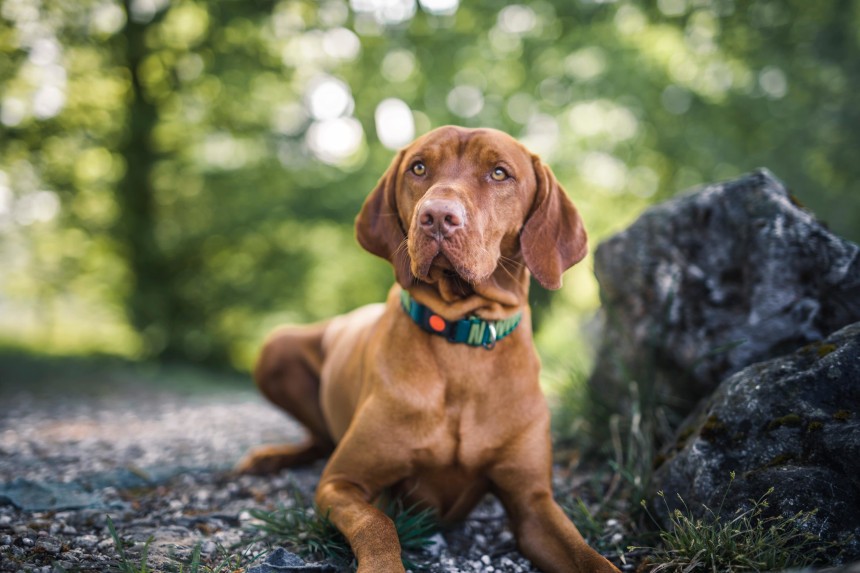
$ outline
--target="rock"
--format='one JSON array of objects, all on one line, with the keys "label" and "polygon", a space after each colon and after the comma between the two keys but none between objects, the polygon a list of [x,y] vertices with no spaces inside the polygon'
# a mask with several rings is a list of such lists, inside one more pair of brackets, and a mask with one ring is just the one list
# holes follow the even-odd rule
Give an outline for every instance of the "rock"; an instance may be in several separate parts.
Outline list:
[{"label": "rock", "polygon": [[283,548],[279,547],[271,553],[263,564],[251,567],[247,571],[247,573],[280,573],[305,571],[332,572],[336,571],[336,569],[327,565],[313,564],[306,563],[298,556],[290,552]]},{"label": "rock", "polygon": [[54,555],[58,555],[61,551],[61,547],[60,543],[55,540],[42,539],[36,542],[36,547],[48,554]]},{"label": "rock", "polygon": [[648,209],[631,227],[600,244],[595,254],[595,272],[600,283],[604,329],[596,366],[589,382],[590,392],[604,408],[597,416],[626,410],[631,380],[660,405],[670,405],[680,421],[700,399],[709,394],[723,378],[751,364],[790,352],[860,319],[860,247],[829,232],[813,215],[801,208],[772,173],[762,169],[735,180],[707,186]]},{"label": "rock", "polygon": [[[803,527],[843,550],[840,560],[860,560],[860,488],[857,481],[860,469],[860,326],[859,321],[835,333],[824,341],[808,345],[787,356],[750,366],[725,380],[702,406],[680,429],[677,440],[654,475],[654,488],[663,491],[671,511],[678,505],[677,493],[691,510],[701,516],[703,504],[715,510],[722,504],[724,516],[731,516],[738,508],[748,508],[750,499],[758,499],[772,486],[775,491],[767,498],[771,514],[793,515],[799,511],[818,511]],[[665,518],[666,507],[654,497],[654,509]],[[729,488],[731,471],[737,476]]]},{"label": "rock", "polygon": [[0,503],[7,502],[18,508],[28,511],[38,511],[93,507],[105,507],[101,498],[76,483],[55,483],[34,481],[19,478],[7,483],[0,483]]}]

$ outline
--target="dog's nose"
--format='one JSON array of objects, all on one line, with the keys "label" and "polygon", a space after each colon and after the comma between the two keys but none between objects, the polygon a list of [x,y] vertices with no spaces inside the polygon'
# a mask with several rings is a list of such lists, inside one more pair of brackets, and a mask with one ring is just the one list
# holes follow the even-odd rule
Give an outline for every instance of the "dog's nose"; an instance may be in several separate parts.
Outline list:
[{"label": "dog's nose", "polygon": [[448,238],[465,224],[465,209],[460,202],[448,199],[428,199],[419,207],[418,220],[421,229],[427,234],[434,237]]}]

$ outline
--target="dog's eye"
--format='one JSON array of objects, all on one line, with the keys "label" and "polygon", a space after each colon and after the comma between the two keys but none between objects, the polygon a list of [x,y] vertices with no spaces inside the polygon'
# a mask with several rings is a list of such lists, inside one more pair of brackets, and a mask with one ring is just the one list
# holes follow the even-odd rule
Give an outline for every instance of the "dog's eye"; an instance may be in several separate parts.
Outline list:
[{"label": "dog's eye", "polygon": [[418,176],[422,176],[426,174],[426,166],[420,161],[413,164],[411,168],[412,173]]},{"label": "dog's eye", "polygon": [[496,167],[491,174],[492,179],[496,181],[503,181],[509,178],[509,175],[505,169],[501,167]]}]

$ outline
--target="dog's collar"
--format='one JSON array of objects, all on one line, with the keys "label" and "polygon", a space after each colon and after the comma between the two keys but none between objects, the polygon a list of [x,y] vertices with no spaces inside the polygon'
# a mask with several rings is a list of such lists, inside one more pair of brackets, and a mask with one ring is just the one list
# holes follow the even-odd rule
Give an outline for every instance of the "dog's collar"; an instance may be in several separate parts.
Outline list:
[{"label": "dog's collar", "polygon": [[430,333],[445,337],[451,343],[462,343],[472,346],[480,346],[489,350],[493,348],[497,342],[515,330],[522,318],[522,311],[508,318],[496,321],[488,321],[472,316],[456,321],[448,321],[436,314],[428,307],[419,303],[405,290],[401,290],[400,296],[403,309],[419,327]]}]

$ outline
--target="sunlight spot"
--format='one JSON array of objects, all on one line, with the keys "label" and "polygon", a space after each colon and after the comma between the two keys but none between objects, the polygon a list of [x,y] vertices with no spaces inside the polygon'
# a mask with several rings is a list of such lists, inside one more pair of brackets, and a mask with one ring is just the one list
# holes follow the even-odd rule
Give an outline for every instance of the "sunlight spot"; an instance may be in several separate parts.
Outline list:
[{"label": "sunlight spot", "polygon": [[167,6],[169,0],[132,0],[130,5],[131,19],[136,22],[141,23],[147,23],[151,21],[157,13]]},{"label": "sunlight spot", "polygon": [[346,25],[349,17],[349,8],[345,2],[338,0],[330,0],[319,5],[317,16],[321,24],[325,27],[337,27]]},{"label": "sunlight spot", "polygon": [[466,85],[461,85],[452,89],[447,96],[446,101],[449,110],[456,115],[465,118],[473,117],[479,113],[483,109],[484,103],[483,93],[477,87]]},{"label": "sunlight spot", "polygon": [[122,29],[126,22],[126,15],[124,10],[119,6],[111,1],[97,5],[94,9],[90,17],[90,24],[91,30],[101,34],[108,35],[114,34]]},{"label": "sunlight spot", "polygon": [[415,15],[416,9],[415,0],[350,0],[350,5],[355,12],[371,15],[376,22],[381,25],[393,25],[402,23],[409,20]]},{"label": "sunlight spot", "polygon": [[330,76],[322,76],[312,81],[307,93],[308,106],[311,114],[315,119],[322,120],[334,119],[351,113],[354,106],[354,102],[348,85],[341,80]]},{"label": "sunlight spot", "polygon": [[0,216],[8,213],[11,209],[13,198],[12,191],[9,186],[8,176],[4,171],[0,171]]},{"label": "sunlight spot", "polygon": [[592,152],[586,154],[581,161],[580,168],[581,175],[585,181],[602,188],[612,193],[618,193],[624,188],[627,176],[627,169],[623,161],[609,154],[598,152]]},{"label": "sunlight spot", "polygon": [[60,203],[57,196],[53,191],[41,190],[21,197],[16,203],[15,210],[15,219],[18,224],[26,226],[38,222],[46,222],[51,220],[59,213],[60,207]]},{"label": "sunlight spot", "polygon": [[647,24],[647,18],[639,8],[631,5],[621,5],[618,9],[615,15],[614,22],[616,28],[620,34],[627,36],[635,35],[641,33]]},{"label": "sunlight spot", "polygon": [[317,158],[326,163],[335,165],[343,163],[352,157],[361,147],[363,140],[363,130],[361,124],[356,119],[349,117],[340,117],[313,122],[306,135],[306,139],[308,146]]},{"label": "sunlight spot", "polygon": [[639,166],[630,170],[627,179],[627,186],[630,193],[639,197],[647,198],[653,196],[658,189],[659,181],[659,177],[655,171],[649,167],[645,166]]},{"label": "sunlight spot", "polygon": [[291,102],[276,107],[273,113],[272,124],[273,130],[284,135],[295,135],[302,131],[307,122],[308,118],[305,110],[303,106],[295,102]]},{"label": "sunlight spot", "polygon": [[210,167],[223,170],[228,170],[237,169],[245,165],[247,161],[247,153],[245,147],[238,142],[230,133],[225,132],[208,134],[203,143],[202,151],[204,160]]},{"label": "sunlight spot", "polygon": [[455,14],[459,6],[459,0],[419,0],[421,7],[430,14],[439,15],[451,15]]},{"label": "sunlight spot", "polygon": [[499,27],[504,31],[511,34],[520,35],[526,34],[534,29],[537,23],[537,18],[533,9],[527,6],[514,4],[506,7],[499,12],[498,19]]},{"label": "sunlight spot", "polygon": [[617,144],[635,137],[639,130],[639,121],[634,113],[629,109],[609,100],[598,100],[576,104],[568,113],[568,123],[573,133],[581,138],[598,137],[613,144]]},{"label": "sunlight spot", "polygon": [[568,74],[580,80],[585,81],[593,79],[601,75],[606,71],[607,65],[607,59],[605,53],[601,48],[594,46],[590,46],[581,49],[567,56],[564,61],[564,67]]},{"label": "sunlight spot", "polygon": [[10,127],[18,126],[24,119],[27,115],[27,108],[26,104],[23,100],[13,97],[6,97],[3,100],[0,110],[0,120],[5,126]]},{"label": "sunlight spot", "polygon": [[350,61],[355,59],[359,54],[361,46],[359,38],[355,33],[348,29],[340,27],[330,30],[325,33],[322,43],[323,49],[328,56],[340,60]]},{"label": "sunlight spot", "polygon": [[35,41],[28,54],[28,59],[34,64],[38,66],[47,66],[55,63],[59,60],[61,53],[61,47],[58,41],[54,38],[42,38]]},{"label": "sunlight spot", "polygon": [[508,100],[505,109],[509,117],[516,122],[525,125],[537,109],[537,105],[530,94],[523,92],[519,92],[512,95]]},{"label": "sunlight spot", "polygon": [[788,90],[788,82],[785,74],[780,68],[773,66],[768,66],[761,71],[758,78],[760,86],[767,96],[772,99],[780,99],[786,95]]},{"label": "sunlight spot", "polygon": [[381,143],[388,149],[396,150],[412,141],[415,135],[415,125],[411,110],[407,104],[400,99],[390,98],[380,102],[375,111],[375,122],[377,135]]},{"label": "sunlight spot", "polygon": [[66,96],[64,90],[57,86],[53,85],[45,85],[35,93],[33,101],[33,112],[35,116],[40,119],[47,119],[56,116],[64,107],[66,100]]},{"label": "sunlight spot", "polygon": [[408,80],[413,74],[416,68],[416,60],[414,54],[407,50],[399,49],[388,52],[382,60],[381,69],[382,76],[389,81],[394,82],[402,82]]},{"label": "sunlight spot", "polygon": [[521,142],[531,151],[541,156],[546,160],[550,159],[555,151],[558,143],[560,130],[558,123],[553,116],[546,114],[534,114],[529,120],[524,133],[520,138]]}]

